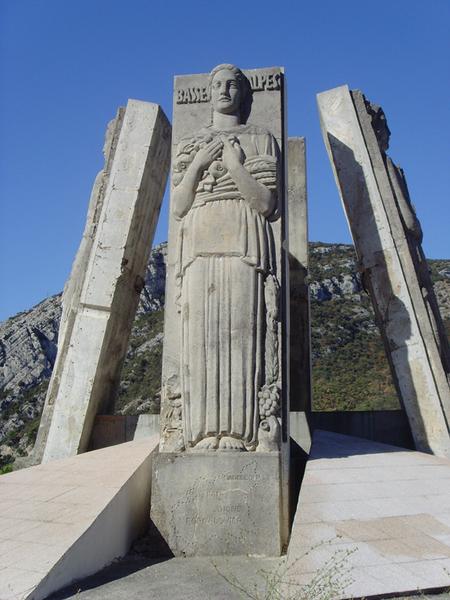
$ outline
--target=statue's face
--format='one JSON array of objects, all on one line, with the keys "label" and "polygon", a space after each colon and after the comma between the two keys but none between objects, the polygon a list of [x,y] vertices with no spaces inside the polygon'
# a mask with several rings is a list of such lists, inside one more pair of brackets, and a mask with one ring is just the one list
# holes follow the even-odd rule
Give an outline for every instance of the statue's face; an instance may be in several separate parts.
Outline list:
[{"label": "statue's face", "polygon": [[239,110],[241,98],[241,92],[239,84],[235,74],[229,70],[226,69],[222,69],[215,74],[211,84],[211,104],[216,112],[224,114],[237,114]]}]

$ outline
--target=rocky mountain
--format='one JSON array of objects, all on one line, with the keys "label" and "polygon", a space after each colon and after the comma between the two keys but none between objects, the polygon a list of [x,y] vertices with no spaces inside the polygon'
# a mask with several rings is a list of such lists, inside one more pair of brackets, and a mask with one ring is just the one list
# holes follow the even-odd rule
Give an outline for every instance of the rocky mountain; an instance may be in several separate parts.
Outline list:
[{"label": "rocky mountain", "polygon": [[[61,293],[46,299],[28,311],[19,313],[0,324],[0,467],[18,455],[27,454],[34,442],[57,349],[59,322],[61,315]],[[152,250],[146,274],[146,278],[133,328],[126,362],[124,366],[121,393],[118,403],[125,412],[133,413],[132,406],[137,405],[141,408],[136,412],[148,412],[145,400],[158,391],[162,338],[162,320],[164,303],[166,244],[162,244]],[[132,395],[136,369],[146,364],[140,355],[151,356],[154,349],[160,363],[150,370],[155,381],[143,403],[139,403],[137,396],[133,396],[133,402],[122,401],[121,397],[128,390]],[[143,349],[137,348],[137,343],[142,340]],[[149,377],[141,379],[143,386]],[[153,375],[158,369],[158,377]]]},{"label": "rocky mountain", "polygon": [[[362,288],[353,246],[341,244],[310,243],[310,273],[314,409],[321,410],[393,409],[399,407],[378,329],[375,324],[370,300]],[[20,313],[0,324],[0,466],[29,451],[34,441],[49,379],[56,355],[59,322],[61,311],[61,294],[46,299],[29,311]],[[133,327],[115,409],[119,414],[136,414],[159,411],[159,397],[162,348],[166,244],[153,248],[146,276],[146,281]],[[431,260],[430,266],[442,314],[450,332],[450,260]]]}]

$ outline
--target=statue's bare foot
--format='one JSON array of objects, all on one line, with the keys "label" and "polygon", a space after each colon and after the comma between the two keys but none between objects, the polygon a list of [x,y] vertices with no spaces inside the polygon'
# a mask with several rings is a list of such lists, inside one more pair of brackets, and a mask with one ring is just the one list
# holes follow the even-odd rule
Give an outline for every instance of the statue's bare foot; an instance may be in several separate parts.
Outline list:
[{"label": "statue's bare foot", "polygon": [[197,443],[192,449],[194,451],[205,451],[216,450],[218,447],[218,441],[217,437],[206,437]]},{"label": "statue's bare foot", "polygon": [[225,436],[220,439],[219,447],[219,451],[245,451],[246,449],[245,445],[243,441],[232,437]]}]

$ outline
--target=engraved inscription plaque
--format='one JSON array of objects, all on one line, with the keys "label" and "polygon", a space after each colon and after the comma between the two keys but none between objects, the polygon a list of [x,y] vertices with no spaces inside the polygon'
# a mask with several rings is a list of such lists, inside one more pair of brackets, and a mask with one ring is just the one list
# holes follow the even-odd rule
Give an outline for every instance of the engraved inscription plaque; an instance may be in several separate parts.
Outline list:
[{"label": "engraved inscription plaque", "polygon": [[257,455],[248,453],[218,454],[194,454],[181,453],[176,456],[169,454],[160,454],[152,486],[152,492],[156,509],[152,513],[152,518],[175,555],[200,555],[245,554],[249,552],[275,556],[280,554],[281,524],[277,509],[279,505],[280,485],[278,474],[278,458],[276,453]]}]

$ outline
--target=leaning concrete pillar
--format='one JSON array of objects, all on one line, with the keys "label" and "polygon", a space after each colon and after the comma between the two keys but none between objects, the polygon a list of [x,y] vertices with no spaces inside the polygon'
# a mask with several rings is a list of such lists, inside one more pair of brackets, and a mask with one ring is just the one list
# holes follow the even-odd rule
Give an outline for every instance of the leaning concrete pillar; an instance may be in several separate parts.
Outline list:
[{"label": "leaning concrete pillar", "polygon": [[63,297],[63,313],[59,338],[58,354],[48,392],[34,453],[37,460],[43,455],[43,461],[74,455],[87,449],[95,415],[112,403],[117,389],[121,368],[138,302],[168,172],[170,145],[170,126],[162,110],[155,104],[130,100],[125,109],[120,109],[118,115],[108,129],[105,150],[105,167],[97,177],[91,198],[85,231]]},{"label": "leaning concrete pillar", "polygon": [[62,309],[58,337],[58,351],[48,388],[35,444],[30,458],[32,463],[40,463],[42,459],[53,413],[56,398],[59,388],[62,370],[69,346],[75,320],[80,303],[80,297],[86,273],[88,263],[100,217],[107,185],[109,178],[123,120],[125,110],[122,106],[118,111],[116,117],[108,124],[103,151],[105,160],[104,168],[97,174],[91,194],[85,226],[80,245],[73,263],[70,276],[65,286],[62,298]]},{"label": "leaning concrete pillar", "polygon": [[392,161],[386,153],[390,134],[382,108],[372,104],[358,91],[350,91],[346,85],[317,95],[323,134],[355,245],[363,275],[364,284],[370,294],[399,396],[407,414],[417,449],[434,453],[441,456],[450,456],[450,391],[447,377],[450,371],[448,345],[421,245],[422,234],[418,220],[410,200],[403,172]]}]

